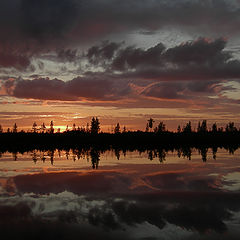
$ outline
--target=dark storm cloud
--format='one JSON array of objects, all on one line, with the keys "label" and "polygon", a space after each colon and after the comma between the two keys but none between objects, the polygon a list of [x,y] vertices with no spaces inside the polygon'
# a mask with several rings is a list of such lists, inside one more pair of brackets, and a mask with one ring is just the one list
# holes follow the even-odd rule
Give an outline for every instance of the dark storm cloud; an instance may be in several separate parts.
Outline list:
[{"label": "dark storm cloud", "polygon": [[26,55],[20,54],[15,54],[10,52],[4,51],[0,51],[0,67],[5,68],[12,68],[10,67],[16,68],[16,69],[21,71],[22,70],[26,70],[26,68],[30,66],[30,60]]},{"label": "dark storm cloud", "polygon": [[153,79],[158,80],[202,80],[225,79],[235,79],[240,77],[240,63],[238,60],[234,60],[231,54],[224,49],[226,45],[226,40],[222,39],[211,40],[200,38],[195,41],[190,41],[169,49],[165,50],[164,46],[160,43],[154,47],[145,50],[140,48],[132,47],[127,47],[118,51],[111,64],[111,68],[122,72],[124,77]]},{"label": "dark storm cloud", "polygon": [[95,66],[102,65],[106,70],[117,71],[123,75],[117,75],[123,78],[148,79],[164,81],[173,80],[221,80],[236,79],[240,77],[240,64],[239,60],[235,60],[230,52],[226,51],[225,48],[227,43],[225,39],[221,38],[215,40],[200,38],[194,41],[189,41],[168,49],[161,43],[147,49],[130,46],[125,47],[121,44],[106,42],[104,44],[91,47],[85,55],[91,65]]},{"label": "dark storm cloud", "polygon": [[88,49],[86,56],[90,63],[95,64],[99,64],[99,63],[103,64],[106,61],[110,61],[113,57],[117,50],[120,48],[121,44],[122,43],[116,43],[107,41],[103,41],[101,45],[94,46]]},{"label": "dark storm cloud", "polygon": [[[113,1],[105,0],[101,1],[95,0],[44,0],[40,1],[36,0],[11,0],[13,1],[2,0],[0,3],[0,44],[2,48],[6,48],[13,47],[13,52],[18,52],[17,55],[8,50],[8,56],[2,55],[1,67],[14,67],[19,70],[24,70],[29,64],[29,55],[37,57],[43,53],[60,49],[64,49],[56,53],[61,61],[74,61],[76,53],[74,49],[76,49],[81,46],[83,42],[89,44],[97,40],[105,38],[112,34],[117,33],[120,41],[124,40],[125,34],[134,31],[142,31],[149,32],[166,27],[171,26],[182,29],[187,29],[191,32],[197,31],[201,35],[210,33],[219,36],[219,29],[222,35],[230,35],[234,32],[239,33],[240,15],[240,3],[234,0],[229,1],[225,0],[180,0],[176,1],[156,0],[151,1],[145,0],[111,0]],[[151,59],[147,60],[158,63],[159,59],[154,57],[157,51],[161,52],[163,46],[159,45],[154,47],[150,52],[142,52],[142,50],[131,47],[122,50],[120,55],[115,59],[113,67],[116,69],[124,69],[124,59],[128,57],[128,64],[134,68],[137,63],[137,59],[141,56]],[[110,59],[118,48],[120,44],[112,43],[102,47],[89,49],[88,56],[91,61],[96,63],[101,58]],[[189,61],[195,56],[200,62],[202,58],[190,53],[184,58],[178,59],[182,51],[186,52],[192,46],[185,46],[184,49],[173,49],[165,54],[169,61],[179,63]],[[154,74],[144,70],[141,74],[154,77]],[[219,40],[215,47],[220,47],[224,44]],[[211,46],[212,51],[215,46]],[[210,56],[211,51],[207,52]],[[229,68],[236,67],[231,65]]]},{"label": "dark storm cloud", "polygon": [[82,41],[96,40],[111,33],[124,33],[134,30],[142,30],[151,31],[167,26],[172,26],[180,28],[188,27],[192,31],[201,32],[206,31],[218,33],[220,28],[222,34],[235,32],[239,32],[240,14],[240,4],[234,0],[226,1],[228,0],[180,0],[176,1],[156,0],[151,1],[145,0],[111,0],[113,1],[105,0],[101,1],[95,0],[44,0],[40,1],[34,0],[2,0],[0,4],[0,42],[5,44],[14,42],[21,46],[26,43],[33,49],[40,48],[39,50],[44,51],[49,48],[57,45],[65,48],[73,44],[77,44]]},{"label": "dark storm cloud", "polygon": [[[206,31],[210,30],[216,32],[220,29],[224,32],[228,32],[239,31],[238,26],[240,20],[239,17],[239,3],[235,1],[215,0],[192,0],[180,0],[176,1],[156,0],[151,1],[145,0],[122,0],[124,1],[115,0],[111,1],[107,0],[102,1],[88,1],[88,5],[82,0],[82,7],[86,10],[81,19],[88,24],[90,31],[94,29],[94,26],[98,25],[99,29],[98,33],[115,32],[139,29],[151,30],[155,30],[165,26],[173,26],[181,28],[187,27],[192,29],[189,31],[198,31],[202,28]],[[233,6],[231,3],[237,3]]]},{"label": "dark storm cloud", "polygon": [[57,52],[57,60],[65,62],[75,62],[78,58],[77,54],[77,50],[75,48],[74,50],[70,49],[62,49],[58,51]]},{"label": "dark storm cloud", "polygon": [[[226,51],[225,48],[227,43],[225,39],[221,38],[214,40],[200,38],[194,41],[189,41],[181,44],[175,47],[166,49],[162,43],[147,49],[138,48],[133,46],[127,47],[122,46],[115,50],[115,54],[110,56],[112,58],[106,57],[102,54],[98,58],[93,54],[91,55],[87,54],[86,57],[93,66],[102,62],[102,66],[109,70],[121,72],[121,78],[149,79],[162,81],[175,80],[214,80],[239,79],[240,75],[240,64],[239,60],[235,60],[230,52]],[[95,52],[102,50],[101,46],[94,46],[89,51],[95,49]],[[97,59],[97,63],[91,60],[93,56]],[[114,43],[108,43],[107,47]]]},{"label": "dark storm cloud", "polygon": [[163,61],[161,54],[162,56],[163,50],[166,48],[160,42],[159,44],[153,47],[146,50],[139,48],[132,47],[128,47],[120,51],[112,63],[112,69],[121,71],[127,69],[125,68],[134,69],[139,67],[143,67],[156,66],[161,67],[162,59]]},{"label": "dark storm cloud", "polygon": [[61,37],[62,33],[65,33],[72,25],[77,17],[78,13],[78,6],[77,1],[73,0],[40,0],[42,1],[34,0],[21,0],[20,7],[21,16],[23,31],[28,35],[35,38],[54,37]]},{"label": "dark storm cloud", "polygon": [[108,101],[120,99],[130,91],[130,89],[126,84],[119,89],[119,83],[114,84],[114,81],[102,78],[94,78],[85,77],[87,78],[77,77],[67,82],[57,79],[42,78],[38,78],[33,80],[13,79],[4,81],[2,88],[4,88],[9,95],[20,98],[36,99],[49,100],[53,100],[72,101],[85,99],[90,100],[101,100]]},{"label": "dark storm cloud", "polygon": [[18,79],[12,80],[2,80],[2,88],[8,95],[20,98],[27,98],[49,100],[75,101],[85,99],[89,100],[110,101],[124,99],[131,97],[136,98],[147,96],[161,99],[197,99],[201,96],[220,95],[225,91],[234,90],[234,87],[224,87],[221,83],[231,80],[237,81],[240,77],[240,61],[234,59],[231,53],[225,50],[226,40],[222,39],[211,40],[203,38],[200,38],[194,41],[189,41],[168,49],[161,43],[147,49],[140,48],[132,46],[126,46],[122,43],[116,43],[108,41],[103,42],[99,45],[92,46],[80,57],[76,50],[67,49],[63,50],[59,50],[58,55],[53,58],[59,61],[67,61],[76,63],[78,61],[86,61],[86,70],[98,67],[102,67],[102,72],[90,72],[92,71],[81,72],[83,77],[78,77],[66,82],[58,79],[38,78],[31,80]]},{"label": "dark storm cloud", "polygon": [[200,38],[198,40],[194,41],[190,41],[169,49],[165,52],[163,57],[169,62],[183,65],[188,64],[194,63],[199,64],[204,64],[209,63],[207,64],[215,65],[219,63],[225,62],[231,58],[231,54],[229,52],[223,51],[226,46],[227,41],[222,38],[217,39],[213,41],[213,40],[208,39]]},{"label": "dark storm cloud", "polygon": [[0,4],[0,30],[5,33],[1,35],[0,39],[5,40],[18,42],[24,39],[29,40],[32,38],[38,39],[41,42],[50,38],[56,38],[61,36],[61,34],[66,32],[72,25],[77,16],[78,12],[78,1],[72,0],[44,0],[40,1],[34,0],[13,0],[10,2],[6,0],[2,0]]},{"label": "dark storm cloud", "polygon": [[154,84],[151,84],[144,89],[140,94],[146,96],[150,97],[168,99],[192,99],[197,98],[196,94],[211,95],[215,95],[219,94],[224,91],[231,90],[229,91],[234,90],[234,87],[224,87],[220,82],[215,80],[216,81],[188,81],[184,82],[178,81],[162,82]]}]

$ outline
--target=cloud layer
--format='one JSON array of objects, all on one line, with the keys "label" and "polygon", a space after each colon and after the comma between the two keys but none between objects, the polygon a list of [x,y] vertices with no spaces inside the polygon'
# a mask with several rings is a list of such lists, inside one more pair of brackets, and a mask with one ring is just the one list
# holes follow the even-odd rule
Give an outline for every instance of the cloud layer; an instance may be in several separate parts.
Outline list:
[{"label": "cloud layer", "polygon": [[[47,38],[55,39],[61,36],[69,36],[73,38],[83,39],[90,36],[100,38],[98,37],[110,32],[123,32],[129,30],[143,29],[152,30],[158,29],[164,26],[191,27],[196,28],[197,25],[200,31],[201,27],[216,32],[221,28],[225,32],[239,31],[239,1],[233,0],[228,1],[224,0],[206,0],[202,1],[198,0],[180,0],[176,1],[156,0],[151,1],[143,0],[120,1],[116,0],[111,1],[105,0],[101,1],[93,0],[88,1],[84,0],[80,1],[72,0],[45,0],[41,1],[31,0],[15,0],[11,1],[3,0],[0,5],[1,13],[1,30],[9,30],[5,33],[12,33],[19,38],[34,38],[39,40]],[[5,34],[1,39],[14,39],[9,34]],[[12,15],[11,21],[7,16]]]},{"label": "cloud layer", "polygon": [[[12,0],[11,2],[4,0],[0,4],[0,32],[2,32],[0,39],[0,45],[6,48],[10,46],[14,46],[14,50],[19,52],[20,56],[27,52],[36,56],[40,53],[44,53],[58,49],[66,49],[80,47],[82,43],[94,42],[107,37],[116,33],[123,41],[126,34],[142,30],[149,32],[161,29],[167,27],[171,27],[183,30],[189,32],[196,32],[200,35],[206,35],[219,36],[219,31],[222,30],[220,36],[239,35],[239,31],[240,17],[239,19],[240,5],[238,0],[221,0],[217,1],[213,0],[180,0],[176,1],[156,0],[151,1],[143,0],[120,1],[116,0],[111,1],[105,0],[100,2],[96,0],[92,0],[88,1],[84,0],[79,1],[75,0],[45,0],[41,1],[33,0]],[[4,58],[0,53],[0,66],[6,66],[7,63],[1,64]]]},{"label": "cloud layer", "polygon": [[200,38],[194,41],[189,41],[168,49],[161,43],[147,49],[140,48],[132,46],[127,46],[123,43],[118,43],[107,41],[102,42],[100,45],[95,45],[90,48],[80,57],[77,56],[75,51],[70,49],[58,52],[58,57],[59,61],[63,61],[84,62],[85,68],[77,71],[76,73],[83,75],[74,78],[68,81],[64,81],[56,78],[52,79],[48,77],[36,77],[32,80],[20,78],[3,79],[1,89],[2,95],[7,95],[19,98],[46,100],[75,101],[115,102],[130,99],[134,100],[137,107],[143,99],[150,98],[157,100],[190,100],[195,102],[199,101],[206,100],[213,96],[221,98],[226,91],[232,91],[236,88],[229,86],[223,86],[226,81],[237,81],[240,77],[240,62],[234,58],[230,52],[225,50],[226,40],[221,38],[214,40]]},{"label": "cloud layer", "polygon": [[[33,0],[2,0],[0,4],[0,67],[0,94],[2,99],[8,101],[9,97],[25,99],[30,99],[54,101],[68,101],[75,103],[80,101],[91,105],[136,107],[205,108],[217,108],[226,109],[226,105],[230,104],[238,109],[239,100],[237,96],[240,73],[239,45],[240,4],[238,0],[175,0],[171,1],[161,0],[122,0],[101,0],[45,0],[41,1]],[[168,37],[170,32],[175,33],[174,37]]]}]

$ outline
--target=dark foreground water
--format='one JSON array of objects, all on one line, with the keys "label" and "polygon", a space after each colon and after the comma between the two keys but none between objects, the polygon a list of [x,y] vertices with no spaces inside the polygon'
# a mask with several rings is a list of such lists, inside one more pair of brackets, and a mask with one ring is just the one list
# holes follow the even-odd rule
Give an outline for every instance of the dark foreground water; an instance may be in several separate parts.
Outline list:
[{"label": "dark foreground water", "polygon": [[64,151],[52,150],[41,152],[37,150],[22,154],[5,152],[0,159],[0,234],[6,239],[119,239],[143,239],[147,240],[164,239],[240,239],[240,151],[219,150],[209,148],[203,150],[191,149],[168,152],[162,149],[142,152],[137,151],[125,152],[118,150],[101,152],[94,149],[83,151],[76,150]]}]

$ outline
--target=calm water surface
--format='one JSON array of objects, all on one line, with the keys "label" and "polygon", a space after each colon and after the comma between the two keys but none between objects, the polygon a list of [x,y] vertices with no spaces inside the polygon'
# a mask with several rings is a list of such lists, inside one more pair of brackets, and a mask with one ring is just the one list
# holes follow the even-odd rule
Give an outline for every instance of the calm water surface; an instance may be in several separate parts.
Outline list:
[{"label": "calm water surface", "polygon": [[62,151],[58,150],[40,151],[35,150],[24,154],[7,152],[2,154],[0,160],[0,229],[2,234],[10,238],[39,239],[47,238],[70,239],[82,238],[87,239],[225,239],[239,239],[240,233],[240,150],[209,149],[193,149],[177,150],[172,152],[161,149],[141,152],[116,150],[103,152],[95,149]]}]

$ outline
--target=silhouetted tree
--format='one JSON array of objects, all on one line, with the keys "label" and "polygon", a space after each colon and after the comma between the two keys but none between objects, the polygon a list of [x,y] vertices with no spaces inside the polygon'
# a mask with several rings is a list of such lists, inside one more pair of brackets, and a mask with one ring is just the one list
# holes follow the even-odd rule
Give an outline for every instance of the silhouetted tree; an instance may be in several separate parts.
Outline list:
[{"label": "silhouetted tree", "polygon": [[191,121],[190,121],[186,124],[187,125],[183,127],[183,132],[186,133],[191,133],[192,131]]},{"label": "silhouetted tree", "polygon": [[72,131],[76,131],[76,125],[77,124],[73,123]]},{"label": "silhouetted tree", "polygon": [[223,132],[223,127],[219,127],[221,128],[218,128],[218,132]]},{"label": "silhouetted tree", "polygon": [[10,133],[10,128],[7,128],[7,133]]},{"label": "silhouetted tree", "polygon": [[198,122],[198,125],[197,132],[202,132],[203,133],[207,132],[207,121],[205,120],[203,120],[202,123]]},{"label": "silhouetted tree", "polygon": [[91,121],[91,133],[94,134],[98,134],[100,130],[100,123],[97,117],[95,118],[93,117]]},{"label": "silhouetted tree", "polygon": [[198,123],[197,132],[200,132],[201,130],[201,125],[200,120]]},{"label": "silhouetted tree", "polygon": [[182,126],[178,125],[177,132],[180,133],[181,133],[181,127]]},{"label": "silhouetted tree", "polygon": [[49,131],[52,135],[54,132],[54,126],[53,128],[54,125],[52,120],[50,123],[50,127]]},{"label": "silhouetted tree", "polygon": [[17,133],[17,124],[15,123],[13,127],[13,133]]},{"label": "silhouetted tree", "polygon": [[118,122],[117,125],[115,127],[114,132],[115,134],[119,134],[120,132],[120,124]]},{"label": "silhouetted tree", "polygon": [[89,129],[89,123],[87,123],[86,128],[86,132],[89,133],[90,132]]},{"label": "silhouetted tree", "polygon": [[154,121],[155,122],[151,117],[148,121],[148,125],[151,130],[152,130],[153,126]]},{"label": "silhouetted tree", "polygon": [[68,124],[66,127],[66,132],[70,131],[69,130]]},{"label": "silhouetted tree", "polygon": [[226,126],[225,131],[228,132],[233,132],[237,131],[237,129],[234,125],[234,122],[229,122]]},{"label": "silhouetted tree", "polygon": [[126,133],[126,126],[124,126],[123,129],[123,133]]},{"label": "silhouetted tree", "polygon": [[0,133],[4,132],[3,131],[3,129],[1,125],[0,126]]},{"label": "silhouetted tree", "polygon": [[46,129],[45,123],[43,122],[41,126],[42,133],[44,133]]},{"label": "silhouetted tree", "polygon": [[213,123],[212,128],[212,132],[215,133],[218,131],[217,128],[217,124],[215,123]]},{"label": "silhouetted tree", "polygon": [[38,123],[34,122],[32,128],[34,133],[36,133],[37,129],[37,124]]},{"label": "silhouetted tree", "polygon": [[158,126],[155,128],[155,132],[159,133],[162,132],[166,131],[166,127],[164,123],[162,122],[160,122]]},{"label": "silhouetted tree", "polygon": [[149,124],[147,122],[145,132],[149,132]]}]

